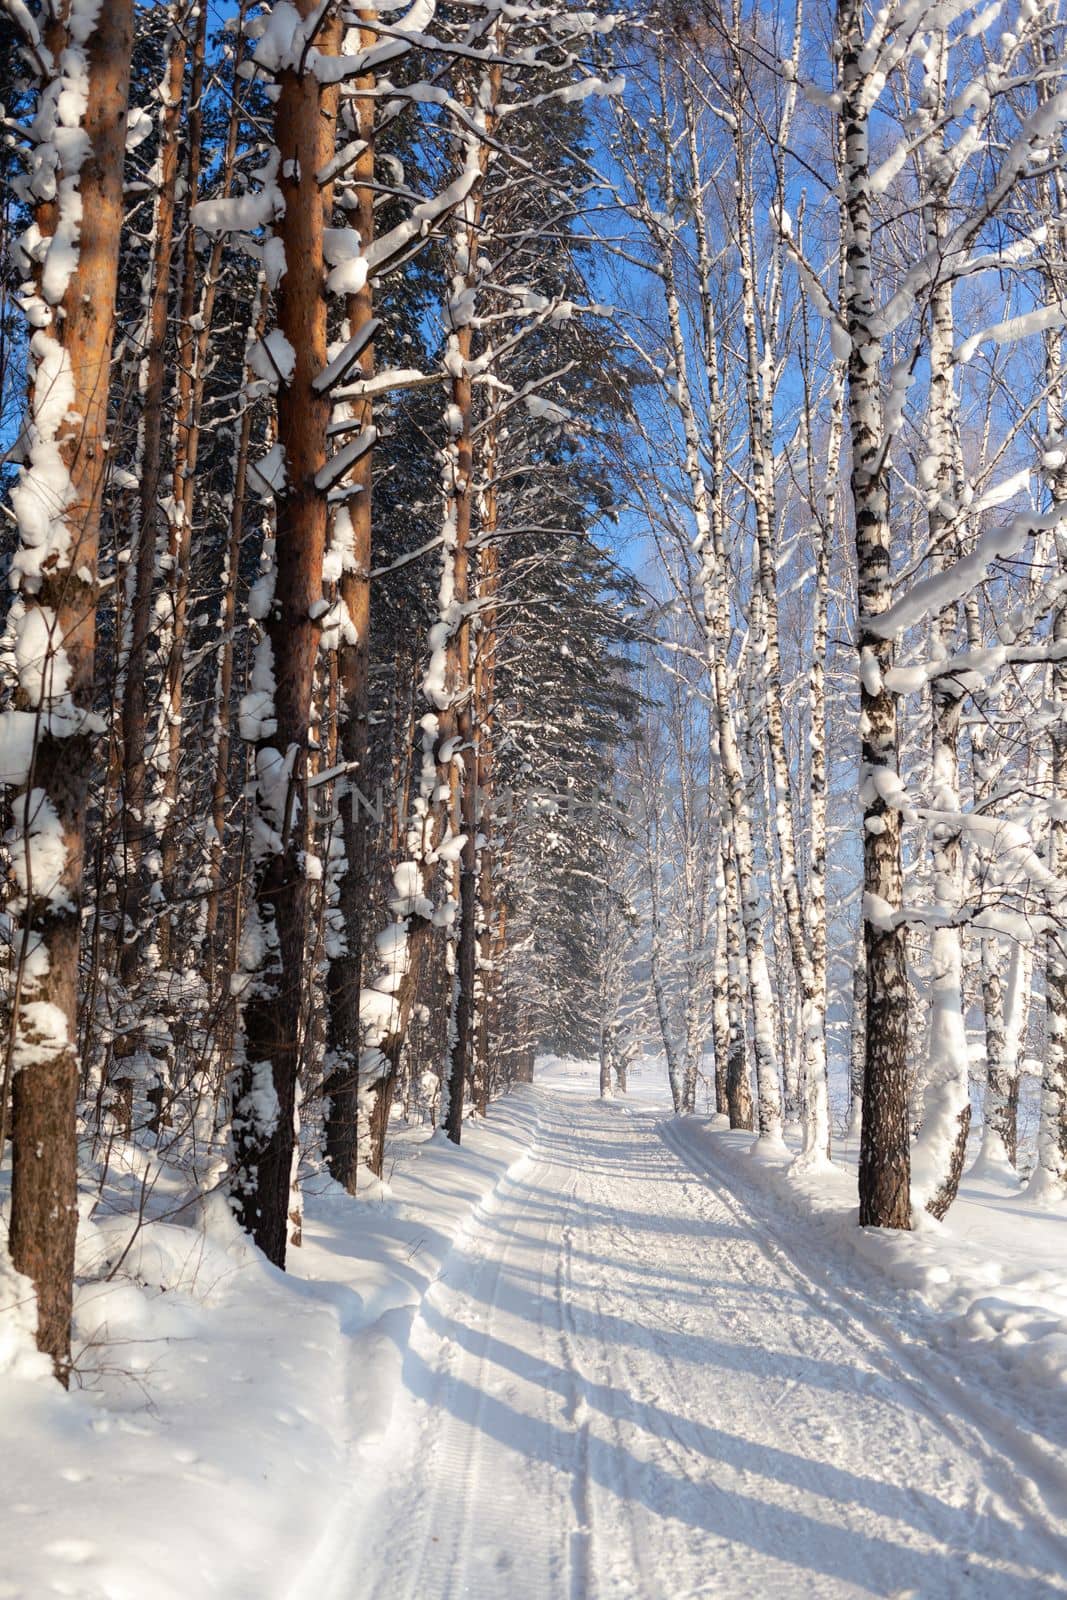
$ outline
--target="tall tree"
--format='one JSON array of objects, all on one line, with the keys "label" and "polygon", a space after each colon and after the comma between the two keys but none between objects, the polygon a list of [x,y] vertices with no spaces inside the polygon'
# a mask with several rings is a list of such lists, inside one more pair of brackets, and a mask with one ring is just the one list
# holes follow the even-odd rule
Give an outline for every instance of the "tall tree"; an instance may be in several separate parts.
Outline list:
[{"label": "tall tree", "polygon": [[18,708],[4,713],[8,779],[18,782],[13,849],[18,968],[9,1052],[14,1067],[10,1247],[14,1267],[31,1278],[37,1295],[37,1346],[51,1356],[60,1382],[68,1382],[76,1208],[77,1007],[86,816],[99,723],[94,712],[95,631],[101,510],[107,469],[108,394],[123,203],[123,168],[133,35],[133,0],[118,0],[99,10],[63,4],[51,13],[42,39],[29,20],[27,46],[40,68],[39,108],[24,195],[36,210],[32,236],[25,241],[34,276],[26,306],[30,337],[30,400],[25,425],[26,461],[11,497],[20,537],[13,564],[19,587],[16,646],[19,677]]},{"label": "tall tree", "polygon": [[866,52],[865,8],[859,0],[837,0],[836,32],[843,140],[843,226],[848,232],[844,317],[849,344],[848,409],[851,434],[851,479],[860,611],[857,642],[860,661],[861,793],[863,808],[863,908],[867,1022],[859,1180],[860,1224],[907,1229],[911,1224],[907,1069],[908,1019],[907,932],[902,916],[902,814],[896,805],[898,728],[896,699],[884,681],[893,657],[892,643],[868,625],[889,607],[892,594],[888,472],[881,380],[882,346],[875,319],[870,158],[871,67]]},{"label": "tall tree", "polygon": [[322,576],[328,524],[330,397],[321,379],[328,365],[324,244],[332,191],[320,178],[333,155],[339,90],[313,70],[311,61],[337,54],[342,24],[336,8],[302,0],[287,16],[287,36],[267,35],[272,53],[268,69],[275,78],[274,143],[259,204],[271,227],[265,254],[277,312],[277,328],[266,336],[265,350],[278,378],[276,454],[269,471],[274,494],[274,566],[260,581],[258,608],[262,631],[242,718],[244,736],[255,744],[254,901],[246,920],[240,961],[244,1012],[243,1062],[235,1069],[232,1092],[233,1200],[236,1215],[273,1263],[285,1263],[299,1051],[300,997],[304,987],[308,908],[306,865],[308,838],[307,768],[313,673],[323,614]]}]

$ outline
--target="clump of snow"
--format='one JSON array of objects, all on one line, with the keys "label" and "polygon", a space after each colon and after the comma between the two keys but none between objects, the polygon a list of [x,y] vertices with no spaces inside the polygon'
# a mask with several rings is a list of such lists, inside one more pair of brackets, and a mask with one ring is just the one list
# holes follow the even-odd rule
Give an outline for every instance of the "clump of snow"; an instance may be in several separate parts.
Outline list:
[{"label": "clump of snow", "polygon": [[[244,195],[200,201],[192,207],[191,216],[194,224],[209,234],[217,235],[228,232],[242,232],[253,233],[267,226],[284,212],[284,201],[277,181],[280,164],[279,152],[273,148],[262,168],[251,175],[260,188]],[[268,274],[269,287],[274,288],[280,279],[280,272],[272,283]],[[282,268],[284,272],[284,246],[282,246]]]},{"label": "clump of snow", "polygon": [[37,1350],[35,1340],[37,1323],[35,1298],[32,1283],[13,1268],[6,1246],[0,1243],[0,1385],[12,1382],[39,1381],[52,1385],[53,1381],[51,1360]]},{"label": "clump of snow", "polygon": [[25,608],[17,624],[15,642],[15,656],[20,688],[28,705],[37,707],[60,698],[66,693],[71,679],[70,662],[63,649],[55,612],[47,605],[30,605]]},{"label": "clump of snow", "polygon": [[38,717],[32,712],[13,710],[0,711],[0,783],[16,786],[27,782],[33,757],[34,743],[38,728]]},{"label": "clump of snow", "polygon": [[26,462],[10,495],[19,533],[19,546],[12,560],[12,581],[28,594],[37,592],[46,566],[63,567],[69,560],[72,539],[65,518],[74,493],[60,446],[61,431],[74,406],[74,386],[68,353],[49,333],[39,329],[29,342],[33,374],[31,414],[26,429]]},{"label": "clump of snow", "polygon": [[66,893],[60,886],[67,855],[60,819],[53,803],[43,789],[35,787],[18,795],[13,803],[15,826],[5,837],[12,853],[12,866],[21,894],[59,904],[66,902]]},{"label": "clump of snow", "polygon": [[288,384],[292,380],[296,359],[296,352],[281,328],[277,328],[249,347],[246,357],[249,368],[271,389],[276,389],[279,383]]}]

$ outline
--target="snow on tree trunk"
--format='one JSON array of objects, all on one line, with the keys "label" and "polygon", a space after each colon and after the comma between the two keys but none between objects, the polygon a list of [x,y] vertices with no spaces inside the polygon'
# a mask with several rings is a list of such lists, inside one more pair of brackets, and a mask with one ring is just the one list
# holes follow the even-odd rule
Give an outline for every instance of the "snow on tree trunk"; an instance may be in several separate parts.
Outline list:
[{"label": "snow on tree trunk", "polygon": [[865,625],[886,610],[891,600],[891,538],[880,375],[882,346],[874,325],[869,144],[869,90],[863,5],[857,0],[837,0],[836,31],[844,140],[843,223],[848,229],[845,323],[849,339],[848,402],[851,437],[851,486],[854,509],[859,606],[861,790],[864,830],[863,912],[867,976],[867,1023],[859,1181],[860,1225],[910,1228],[910,1161],[907,1106],[908,987],[905,926],[902,919],[902,817],[897,802],[897,705],[882,676],[893,660],[892,644]]},{"label": "snow on tree trunk", "polygon": [[610,1029],[602,1024],[600,1028],[598,1053],[599,1065],[599,1094],[602,1099],[609,1099],[613,1097],[612,1067],[612,1043]]},{"label": "snow on tree trunk", "polygon": [[97,565],[102,496],[107,468],[107,404],[123,204],[123,171],[133,31],[133,0],[112,0],[103,8],[77,6],[60,12],[47,24],[41,61],[55,76],[41,83],[34,152],[22,195],[33,207],[33,289],[24,301],[29,327],[26,457],[11,498],[19,537],[11,572],[18,586],[14,627],[19,680],[15,707],[0,719],[5,780],[17,787],[9,842],[14,883],[10,901],[18,963],[12,1007],[13,1153],[9,1246],[14,1267],[32,1281],[37,1299],[37,1346],[51,1357],[58,1380],[68,1383],[74,1247],[77,1223],[75,1103],[78,1086],[76,1030],[85,825],[99,720],[93,712]]},{"label": "snow on tree trunk", "polygon": [[[935,925],[930,934],[930,1028],[920,1133],[912,1154],[913,1200],[941,1219],[957,1194],[971,1117],[967,1042],[963,1011],[963,940],[958,926]],[[954,373],[954,325],[952,280],[948,276],[934,283],[930,304],[928,451],[921,468],[921,480],[927,487],[929,542],[941,571],[961,554],[956,522],[963,508]],[[963,863],[960,825],[954,820],[961,806],[958,749],[962,686],[957,675],[943,674],[931,681],[931,760],[933,808],[942,814],[931,825],[932,890],[935,904],[951,920],[963,902]],[[944,257],[949,226],[951,168],[941,139],[930,139],[928,197],[924,206],[927,249]],[[947,41],[943,31],[929,38],[922,56],[924,79],[920,101],[920,121],[926,133],[937,127],[944,113],[947,73]],[[959,625],[957,602],[944,607],[932,626],[931,654],[934,661],[946,661],[956,649]]]},{"label": "snow on tree trunk", "polygon": [[[731,791],[722,780],[719,733],[724,712],[718,696],[729,691],[717,668],[719,652],[727,649],[729,626],[722,562],[725,551],[724,524],[725,460],[718,341],[712,286],[712,259],[701,195],[702,187],[696,111],[690,79],[682,77],[682,104],[691,193],[697,200],[692,209],[696,244],[701,343],[709,401],[711,494],[703,484],[699,448],[694,459],[690,434],[686,435],[686,463],[695,502],[702,500],[706,519],[703,534],[701,577],[704,636],[714,702],[713,755],[719,758],[720,773],[716,785],[720,834],[716,863],[716,951],[712,982],[717,1111],[729,1115],[731,1127],[752,1129],[752,1109],[746,1057],[739,894],[737,879]],[[678,362],[680,321],[671,320],[672,349]],[[677,390],[679,406],[689,393],[687,384]],[[673,285],[673,258],[668,264]],[[682,342],[682,372],[686,352]]]},{"label": "snow on tree trunk", "polygon": [[[820,484],[815,453],[814,398],[811,394],[808,308],[806,298],[802,305],[804,346],[805,446],[809,501],[814,521],[815,559],[811,653],[809,672],[810,824],[806,922],[809,938],[811,990],[802,1003],[801,1025],[804,1037],[803,1092],[804,1131],[802,1153],[806,1163],[829,1154],[831,1139],[826,1034],[828,964],[826,896],[828,809],[826,668],[829,636],[829,597],[831,554],[836,531],[845,404],[846,362],[835,356],[831,381],[830,412],[824,480]],[[847,269],[843,239],[839,242],[838,301],[843,304]]]},{"label": "snow on tree trunk", "polygon": [[[213,755],[211,818],[205,828],[206,858],[204,877],[203,937],[205,950],[204,993],[210,999],[225,952],[224,992],[228,994],[234,954],[233,943],[219,926],[229,805],[232,703],[234,678],[236,601],[248,486],[248,473],[253,417],[253,374],[248,360],[257,360],[266,327],[267,299],[265,279],[261,276],[250,314],[245,347],[245,381],[226,497],[228,536],[220,580],[216,693],[210,732]],[[191,412],[175,435],[175,449],[183,464],[191,461],[193,467],[172,478],[172,492],[180,494],[192,519],[197,489],[195,465],[203,401],[209,376],[214,307],[224,262],[226,235],[215,237],[205,274],[197,270],[195,226],[190,216],[183,252],[183,272],[204,280],[197,322]],[[244,19],[250,0],[239,1],[229,87],[229,108],[219,184],[219,197],[227,201],[232,189],[243,110]],[[202,127],[199,104],[203,91],[203,59],[206,41],[198,18],[191,96],[196,94],[197,118]],[[196,436],[187,446],[185,432]],[[195,177],[199,163],[190,169]]]},{"label": "snow on tree trunk", "polygon": [[[324,1154],[333,1178],[354,1193],[359,1157],[359,1082],[361,957],[364,916],[368,896],[366,816],[360,793],[368,788],[373,452],[367,447],[345,480],[346,499],[337,514],[329,559],[340,569],[327,575],[337,586],[336,648],[339,695],[339,755],[344,768],[335,792],[341,858],[335,873],[338,917],[328,947]],[[371,71],[357,77],[341,111],[359,151],[350,174],[349,221],[357,233],[364,258],[374,240],[375,76]],[[374,375],[373,283],[369,274],[360,288],[346,298],[345,336],[359,343],[357,374],[366,381]],[[373,440],[373,403],[368,395],[347,405],[346,425]],[[376,35],[362,27],[355,42],[362,51],[370,48]]]},{"label": "snow on tree trunk", "polygon": [[[1004,981],[1003,949],[1000,939],[983,937],[981,949],[982,983],[987,1061],[982,1143],[977,1166],[1004,1175],[1016,1165],[1017,1148],[1018,1062],[1017,1019],[1020,1013],[1019,996],[1024,967],[1029,965],[1023,941],[1013,943],[1009,958],[1007,988]],[[1014,1049],[1009,1045],[1008,1012],[1013,1018]]]},{"label": "snow on tree trunk", "polygon": [[458,917],[453,925],[455,962],[449,1048],[442,1094],[442,1122],[450,1140],[460,1143],[465,1089],[470,1068],[474,1030],[477,959],[477,751],[472,690],[472,638],[470,606],[473,591],[470,545],[475,494],[473,429],[475,421],[471,363],[477,290],[484,274],[482,219],[484,175],[489,161],[485,139],[493,127],[502,71],[497,66],[482,75],[477,91],[466,81],[459,96],[469,107],[478,136],[480,175],[457,213],[454,228],[452,289],[446,309],[446,368],[451,377],[445,476],[446,516],[454,531],[452,611],[455,615],[446,650],[444,724],[442,730],[449,739],[449,826],[444,845],[455,868]]},{"label": "snow on tree trunk", "polygon": [[684,1068],[675,1041],[664,974],[663,924],[661,904],[661,876],[663,868],[660,841],[662,808],[658,785],[661,776],[652,754],[639,745],[637,752],[638,768],[642,781],[641,812],[643,855],[648,892],[649,970],[657,1022],[664,1053],[673,1107],[677,1115],[684,1110]]},{"label": "snow on tree trunk", "polygon": [[[1041,1204],[1054,1204],[1067,1197],[1067,935],[1062,912],[1062,889],[1059,884],[1049,906],[1050,924],[1045,943],[1046,1045],[1041,1081],[1037,1161],[1028,1186],[1028,1196]],[[1050,814],[1046,865],[1060,884],[1067,873],[1067,661],[1054,659],[1049,671]],[[1051,452],[1050,495],[1055,507],[1067,503],[1067,464],[1064,460],[1067,418],[1063,386],[1063,337],[1056,328],[1045,336],[1046,414],[1046,448]],[[1062,307],[1064,290],[1063,255],[1067,232],[1064,222],[1067,188],[1062,172],[1057,169],[1042,189],[1045,216],[1053,246],[1044,269],[1044,299],[1054,307]],[[1054,612],[1052,631],[1053,646],[1067,644],[1067,603],[1061,602]],[[1051,50],[1045,41],[1039,95],[1045,102],[1053,93]],[[1067,578],[1067,537],[1059,524],[1054,531],[1056,564],[1060,578]]]},{"label": "snow on tree trunk", "polygon": [[[152,600],[157,574],[161,528],[160,491],[162,479],[163,422],[166,343],[186,57],[186,37],[181,15],[187,8],[179,2],[171,7],[170,46],[166,76],[160,87],[161,109],[156,201],[147,312],[141,336],[144,350],[141,379],[142,427],[139,456],[139,504],[131,603],[127,619],[128,645],[124,653],[121,715],[123,874],[119,969],[121,981],[129,988],[137,975],[148,888],[144,873],[148,791],[145,756],[148,709],[149,667],[148,642],[153,619]],[[116,1077],[125,1073],[121,1061],[135,1046],[131,1035],[129,1050],[116,1044]]]},{"label": "snow on tree trunk", "polygon": [[233,1170],[230,1181],[231,1203],[239,1220],[274,1264],[285,1263],[299,1052],[299,1028],[308,914],[306,769],[314,669],[323,614],[322,581],[328,517],[327,433],[331,404],[321,379],[327,365],[324,231],[330,192],[318,179],[333,153],[338,90],[321,84],[307,64],[312,39],[320,56],[335,55],[341,34],[338,20],[310,0],[278,14],[289,30],[287,39],[270,38],[280,63],[274,117],[275,152],[264,178],[273,221],[264,256],[277,307],[278,329],[267,336],[278,372],[277,448],[270,467],[260,463],[259,474],[274,490],[275,532],[273,568],[260,578],[251,601],[264,630],[255,653],[250,692],[241,705],[242,734],[256,746],[253,807],[254,899],[243,930],[238,981],[243,1002],[244,1058],[235,1069],[232,1087]]},{"label": "snow on tree trunk", "polygon": [[[1037,1159],[1027,1190],[1028,1197],[1040,1204],[1055,1204],[1067,1197],[1067,932],[1055,907],[1046,939],[1045,989],[1046,993],[1046,1044],[1041,1080]],[[1051,805],[1047,864],[1050,872],[1060,877],[1067,873],[1067,784],[1067,665],[1056,659],[1050,668],[1052,717],[1049,724],[1051,751]],[[1067,605],[1060,605],[1055,612],[1052,634],[1054,644],[1067,643]],[[1067,574],[1067,538],[1057,530],[1056,547],[1060,573]],[[1055,423],[1050,415],[1050,436],[1063,438],[1063,410],[1057,405]]]},{"label": "snow on tree trunk", "polygon": [[725,874],[722,869],[721,845],[716,850],[716,871],[714,905],[715,933],[714,972],[712,991],[712,1032],[714,1052],[715,1092],[715,1108],[718,1115],[729,1115],[728,1069],[731,1041],[731,1024],[729,994],[728,940]]},{"label": "snow on tree trunk", "polygon": [[[234,671],[234,644],[239,566],[245,513],[252,428],[252,407],[246,395],[234,446],[227,549],[222,573],[216,702],[212,733],[214,752],[204,935],[206,956],[205,985],[209,993],[220,967],[231,973],[235,955],[220,924],[226,837],[226,822],[229,805]],[[261,281],[246,346],[246,384],[252,376],[247,357],[262,339],[266,328],[267,298],[265,286]]]},{"label": "snow on tree trunk", "polygon": [[[160,839],[159,872],[165,898],[172,908],[178,900],[176,880],[179,856],[178,807],[184,722],[184,694],[193,529],[200,436],[200,417],[215,284],[209,279],[199,310],[199,333],[195,324],[198,310],[199,278],[195,227],[186,222],[178,319],[176,422],[168,516],[168,582],[165,621],[161,631],[165,650],[163,698],[160,709],[157,764],[158,782],[153,807],[155,827]],[[193,49],[188,118],[189,155],[184,176],[188,206],[196,204],[201,170],[207,6],[199,7]],[[170,908],[160,924],[159,950],[164,974],[182,966],[175,959],[175,911]]]},{"label": "snow on tree trunk", "polygon": [[[759,1139],[775,1145],[781,1138],[781,1096],[773,1020],[774,1005],[764,943],[762,910],[756,885],[751,824],[725,657],[726,601],[725,531],[717,494],[709,499],[700,457],[700,442],[687,374],[686,355],[670,235],[660,232],[659,257],[675,367],[673,381],[685,437],[686,467],[697,534],[696,545],[702,564],[700,578],[703,598],[705,646],[714,695],[722,779],[727,798],[753,1005]],[[723,467],[714,326],[705,329],[713,422],[712,461],[713,481],[721,487],[725,482]],[[664,167],[666,181],[671,166]]]},{"label": "snow on tree trunk", "polygon": [[478,567],[478,617],[475,668],[474,709],[478,808],[476,826],[478,893],[478,1012],[474,1048],[474,1077],[477,1109],[483,1117],[489,1108],[491,1070],[491,1012],[494,999],[496,974],[493,945],[495,910],[493,815],[495,708],[498,626],[497,602],[500,580],[499,547],[494,538],[498,525],[498,494],[496,481],[498,428],[496,419],[490,417],[484,435],[479,523],[481,543]]},{"label": "snow on tree trunk", "polygon": [[864,922],[861,918],[853,966],[849,1039],[850,1048],[849,1065],[849,1110],[848,1139],[861,1138],[866,1049],[867,1001],[866,984],[866,943]]},{"label": "snow on tree trunk", "polygon": [[[1003,940],[993,935],[984,935],[980,942],[980,974],[986,1054],[986,1078],[981,1149],[974,1170],[1012,1177],[1017,1155],[1018,1055],[1019,990],[1024,968],[1030,967],[1029,941],[1017,939],[1013,942],[1009,959],[1009,990],[1005,993]],[[992,756],[995,697],[985,689],[977,689],[973,695],[976,712],[970,731],[975,809],[986,805],[996,792],[997,766]],[[983,883],[995,889],[1001,885],[1001,864],[996,858],[995,848],[985,848],[980,839],[977,843],[978,870]],[[979,650],[982,642],[977,601],[972,595],[965,604],[968,647]],[[1009,1052],[1006,1001],[1012,1012],[1015,1045]]]},{"label": "snow on tree trunk", "polygon": [[[805,1073],[812,1082],[825,1082],[826,1069],[823,1018],[801,902],[793,819],[794,809],[793,786],[785,742],[779,633],[776,552],[774,546],[775,491],[771,437],[773,394],[765,392],[772,363],[759,348],[753,231],[754,221],[741,77],[741,53],[734,12],[736,62],[733,105],[734,185],[745,360],[745,385],[749,462],[756,533],[759,632],[756,655],[761,665],[760,688],[773,786],[770,808],[780,865],[779,886],[783,901],[790,952],[801,998]],[[824,1157],[829,1139],[828,1120],[824,1120],[822,1144],[806,1139],[801,1155],[807,1163]],[[775,328],[780,270],[772,271],[770,302],[763,324],[767,331]],[[791,108],[795,94],[795,71],[789,86],[779,130],[787,144]]]}]

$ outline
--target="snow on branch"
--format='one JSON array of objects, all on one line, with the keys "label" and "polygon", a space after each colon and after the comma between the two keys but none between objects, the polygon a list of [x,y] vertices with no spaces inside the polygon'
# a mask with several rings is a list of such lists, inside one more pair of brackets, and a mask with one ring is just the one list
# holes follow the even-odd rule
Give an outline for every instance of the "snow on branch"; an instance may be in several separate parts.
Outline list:
[{"label": "snow on branch", "polygon": [[861,631],[889,639],[962,599],[983,581],[992,563],[1018,555],[1028,539],[1039,532],[1055,528],[1067,514],[1067,503],[1060,503],[1042,515],[1028,512],[1015,518],[1007,526],[991,529],[979,537],[973,550],[944,569],[915,584],[912,589],[879,615],[860,617]]}]

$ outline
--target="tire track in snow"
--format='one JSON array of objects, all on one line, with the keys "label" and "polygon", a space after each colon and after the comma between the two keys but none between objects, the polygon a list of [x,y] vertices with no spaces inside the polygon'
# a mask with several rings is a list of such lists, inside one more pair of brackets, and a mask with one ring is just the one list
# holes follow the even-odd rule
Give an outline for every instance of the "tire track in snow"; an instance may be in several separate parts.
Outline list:
[{"label": "tire track in snow", "polygon": [[988,1485],[991,1468],[966,1429],[955,1435],[922,1396],[885,1335],[876,1337],[806,1276],[806,1241],[798,1240],[796,1264],[765,1233],[764,1217],[672,1147],[657,1116],[564,1096],[548,1096],[531,1163],[483,1207],[416,1320],[396,1426],[409,1440],[384,1467],[364,1525],[345,1600],[670,1600],[880,1596],[1036,1600],[1066,1593],[1038,1525],[1012,1525]]},{"label": "tire track in snow", "polygon": [[570,1570],[569,1589],[571,1600],[584,1600],[589,1588],[592,1535],[588,1477],[589,1469],[589,1410],[585,1395],[585,1380],[577,1355],[577,1329],[572,1306],[574,1288],[572,1271],[573,1259],[572,1230],[568,1222],[562,1228],[562,1246],[557,1269],[557,1292],[561,1315],[561,1338],[563,1366],[573,1372],[575,1382],[566,1418],[577,1431],[571,1471],[572,1477],[571,1497],[577,1524],[570,1534],[569,1551]]},{"label": "tire track in snow", "polygon": [[[893,1569],[900,1566],[893,1541],[904,1540],[900,1553],[904,1566],[928,1566],[939,1550],[959,1563],[958,1581],[947,1573],[916,1591],[925,1595],[991,1593],[1007,1582],[1013,1595],[1064,1593],[1058,1579],[1034,1573],[1028,1561],[986,1550],[967,1571],[971,1543],[989,1510],[990,1494],[975,1474],[969,1439],[961,1456],[946,1449],[941,1415],[912,1415],[910,1392],[901,1404],[899,1375],[891,1364],[869,1375],[857,1363],[857,1352],[869,1353],[866,1344],[849,1343],[826,1304],[807,1304],[799,1324],[800,1338],[793,1333],[783,1312],[776,1334],[789,1338],[801,1358],[811,1364],[812,1335],[840,1365],[842,1396],[834,1402],[841,1413],[835,1426],[833,1411],[810,1386],[791,1380],[782,1386],[780,1369],[789,1365],[788,1353],[770,1351],[766,1375],[771,1391],[767,1399],[787,1426],[799,1426],[813,1453],[809,1483],[796,1478],[798,1458],[769,1442],[760,1423],[759,1400],[738,1429],[738,1437],[720,1434],[727,1452],[739,1445],[755,1455],[757,1470],[740,1470],[737,1487],[750,1498],[746,1510],[754,1525],[763,1520],[772,1531],[785,1521],[797,1529],[794,1537],[833,1543],[840,1532],[867,1551],[872,1587],[833,1583],[814,1571],[803,1572],[804,1548],[793,1550],[798,1566],[787,1579],[780,1560],[766,1565],[748,1549],[741,1564],[735,1549],[732,1570],[721,1573],[722,1594],[815,1593],[894,1593]],[[693,1403],[693,1376],[677,1359],[678,1333],[691,1340],[691,1328],[709,1320],[696,1313],[666,1329],[656,1326],[664,1320],[661,1313],[643,1320],[657,1359],[650,1364],[644,1351],[631,1352],[624,1341],[617,1345],[622,1381],[617,1387],[642,1399],[643,1427],[656,1452],[686,1478],[708,1465],[707,1419],[721,1413],[710,1393],[694,1421],[686,1421],[686,1406]],[[790,1267],[787,1282],[793,1295],[806,1283],[799,1268],[763,1251],[741,1206],[724,1207],[719,1191],[681,1181],[689,1172],[660,1145],[659,1177],[662,1195],[669,1199],[672,1186],[680,1190],[690,1221],[698,1218],[709,1236],[702,1242],[682,1234],[690,1280],[713,1282],[726,1263],[749,1291],[762,1253],[765,1267],[755,1277],[781,1296],[783,1267]],[[877,1471],[856,1477],[856,1486],[867,1498],[854,1507],[833,1493],[846,1475],[836,1471],[824,1460],[851,1444],[853,1461],[865,1461],[853,1411],[866,1393],[866,1412],[875,1404],[874,1423],[892,1423],[893,1436],[884,1441],[872,1436],[868,1453],[874,1457]],[[738,1344],[757,1352],[770,1331],[743,1311],[723,1312],[727,1295],[712,1295],[707,1306]],[[812,1519],[830,1493],[832,1514],[846,1527],[813,1528]],[[1048,1575],[1060,1572],[1049,1543],[1038,1535],[1034,1554],[1044,1558]],[[647,1118],[643,1128],[633,1127],[639,1142],[656,1136],[655,1118]],[[732,1218],[734,1237],[711,1238],[722,1217]],[[594,1198],[605,1211],[610,1204],[611,1186],[602,1183]],[[799,1393],[804,1403],[800,1417],[790,1416],[787,1397]],[[902,1468],[918,1476],[921,1490],[899,1481]],[[939,1480],[931,1466],[942,1454],[946,1476]],[[667,1520],[663,1520],[656,1536],[671,1543]],[[679,1226],[687,1220],[675,1202]],[[614,1108],[604,1107],[601,1115],[616,1116]],[[655,1404],[643,1403],[650,1391],[655,1394]],[[1038,1529],[1027,1531],[1026,1549]],[[950,1536],[945,1546],[939,1523]],[[669,1565],[667,1549],[662,1550],[663,1564]],[[737,1530],[744,1545],[744,1526]]]},{"label": "tire track in snow", "polygon": [[[565,1527],[561,1511],[574,1499],[572,1452],[565,1434],[555,1459],[527,1462],[517,1447],[501,1456],[500,1415],[509,1411],[524,1383],[522,1374],[500,1380],[497,1351],[513,1279],[536,1275],[535,1301],[542,1313],[529,1365],[551,1370],[565,1342],[557,1277],[561,1255],[560,1238],[576,1177],[562,1191],[555,1180],[555,1106],[539,1123],[537,1139],[525,1171],[502,1182],[475,1214],[416,1318],[403,1370],[408,1403],[398,1409],[397,1430],[429,1435],[428,1446],[412,1450],[402,1470],[411,1484],[394,1502],[384,1528],[371,1516],[366,1523],[377,1541],[405,1550],[402,1562],[388,1561],[372,1579],[373,1565],[356,1575],[352,1593],[394,1600],[427,1600],[433,1596],[496,1600],[516,1582],[531,1586],[522,1591],[556,1597],[565,1591],[570,1553],[565,1536],[556,1552],[546,1547],[545,1531]],[[556,1211],[533,1246],[524,1223],[533,1195],[553,1193]],[[501,1495],[507,1496],[514,1514],[507,1540],[486,1540],[484,1526],[501,1513]],[[533,1543],[524,1534],[524,1524],[533,1515],[538,1530]],[[520,1436],[524,1417],[516,1412]]]},{"label": "tire track in snow", "polygon": [[[849,1288],[834,1275],[831,1264],[807,1236],[806,1259],[822,1269],[826,1288],[804,1272],[794,1253],[795,1245],[772,1208],[738,1198],[728,1185],[733,1174],[724,1175],[715,1165],[713,1151],[695,1150],[666,1120],[659,1125],[662,1140],[689,1168],[715,1183],[714,1198],[737,1221],[757,1224],[750,1230],[753,1240],[775,1268],[789,1275],[816,1313],[847,1325],[853,1337],[891,1382],[909,1377],[912,1397],[939,1430],[951,1435],[971,1460],[984,1460],[993,1470],[999,1486],[985,1492],[1002,1516],[1008,1515],[1021,1494],[1034,1525],[1030,1535],[1042,1547],[1051,1571],[1064,1565],[1063,1541],[1043,1533],[1044,1526],[1067,1521],[1066,1479],[1062,1459],[963,1380],[936,1352],[912,1339],[899,1320],[877,1311],[868,1298]],[[996,1435],[1010,1433],[1018,1455],[1009,1454],[993,1445],[988,1429]],[[1021,1461],[1031,1475],[1029,1480],[1020,1474]]]}]

